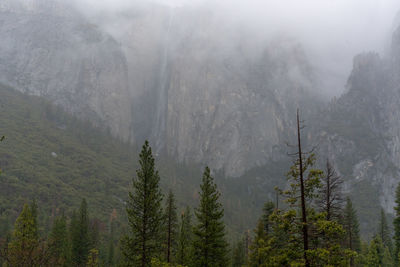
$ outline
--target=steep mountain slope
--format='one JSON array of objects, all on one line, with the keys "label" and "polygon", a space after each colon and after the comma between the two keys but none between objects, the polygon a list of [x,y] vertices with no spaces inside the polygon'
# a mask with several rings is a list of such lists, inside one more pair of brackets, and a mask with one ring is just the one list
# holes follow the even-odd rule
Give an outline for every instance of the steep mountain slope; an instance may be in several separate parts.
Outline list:
[{"label": "steep mountain slope", "polygon": [[400,67],[400,27],[393,35],[393,39],[391,52],[383,58],[374,52],[357,55],[354,59],[354,66],[347,85],[347,90],[338,100],[333,100],[329,107],[318,120],[321,124],[314,129],[320,146],[320,154],[332,157],[340,171],[346,180],[346,191],[351,192],[361,213],[363,230],[375,231],[375,218],[370,214],[377,214],[382,206],[387,212],[393,214],[395,190],[400,180],[400,145],[399,141],[400,131],[400,77],[399,73]]},{"label": "steep mountain slope", "polygon": [[[0,84],[0,134],[7,137],[0,145],[0,167],[2,171],[0,175],[0,237],[4,237],[25,203],[37,199],[40,210],[40,220],[46,231],[51,227],[52,219],[63,211],[69,215],[78,207],[83,196],[87,199],[91,216],[99,219],[105,228],[112,212],[120,224],[117,231],[122,231],[126,225],[125,216],[125,202],[131,189],[131,180],[138,166],[138,148],[113,138],[111,134],[91,126],[85,121],[78,120],[40,97],[25,95]],[[276,184],[276,179],[262,182],[252,176],[241,179],[227,179],[216,171],[216,181],[222,193],[222,199],[225,209],[225,217],[231,237],[241,234],[255,224],[265,198],[265,192]],[[203,166],[192,164],[179,164],[173,159],[162,157],[156,157],[156,165],[160,172],[162,189],[166,193],[170,188],[176,193],[179,210],[187,205],[193,207],[198,204],[198,195]],[[281,173],[281,165],[275,165],[272,169],[277,173]]]},{"label": "steep mountain slope", "polygon": [[166,153],[184,162],[205,162],[231,176],[239,176],[252,167],[262,165],[274,157],[278,158],[284,154],[279,146],[287,140],[292,133],[293,115],[297,106],[305,106],[308,114],[323,102],[316,93],[317,81],[312,68],[300,44],[288,38],[261,38],[239,24],[226,18],[218,12],[205,7],[172,9],[150,5],[137,10],[127,10],[111,18],[93,18],[94,21],[120,41],[128,62],[134,117],[133,121],[135,140],[143,140],[148,137],[156,146],[157,153]]},{"label": "steep mountain slope", "polygon": [[101,124],[105,122],[113,134],[125,140],[130,139],[131,106],[127,81],[127,64],[124,56],[115,40],[102,32],[94,25],[89,24],[78,12],[65,1],[39,0],[5,0],[0,2],[0,81],[26,93],[43,96],[62,106],[70,112],[91,120],[96,124]]},{"label": "steep mountain slope", "polygon": [[115,14],[103,14],[98,18],[87,18],[66,1],[34,0],[3,0],[0,5],[0,81],[30,94],[43,96],[70,112],[91,120],[98,125],[106,125],[114,136],[140,144],[147,138],[154,144],[156,151],[174,157],[183,162],[207,163],[231,176],[239,176],[252,167],[261,165],[274,158],[284,155],[279,146],[290,137],[293,126],[293,114],[297,106],[307,106],[307,113],[323,102],[315,96],[316,78],[304,52],[299,44],[289,39],[260,38],[256,35],[228,20],[219,13],[205,8],[189,8],[173,9],[153,4],[146,4]]}]

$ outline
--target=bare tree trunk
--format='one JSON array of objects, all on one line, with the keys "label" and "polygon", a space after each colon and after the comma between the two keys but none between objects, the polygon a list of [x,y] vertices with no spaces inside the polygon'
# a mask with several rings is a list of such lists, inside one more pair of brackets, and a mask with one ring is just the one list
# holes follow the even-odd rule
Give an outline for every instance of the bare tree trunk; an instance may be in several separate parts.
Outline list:
[{"label": "bare tree trunk", "polygon": [[301,139],[300,126],[299,111],[297,108],[297,127],[298,149],[298,154],[300,178],[301,199],[302,219],[303,242],[304,256],[305,265],[306,267],[310,267],[310,264],[307,257],[307,252],[309,247],[308,244],[308,229],[306,211],[305,195],[304,188],[303,166],[302,156]]}]

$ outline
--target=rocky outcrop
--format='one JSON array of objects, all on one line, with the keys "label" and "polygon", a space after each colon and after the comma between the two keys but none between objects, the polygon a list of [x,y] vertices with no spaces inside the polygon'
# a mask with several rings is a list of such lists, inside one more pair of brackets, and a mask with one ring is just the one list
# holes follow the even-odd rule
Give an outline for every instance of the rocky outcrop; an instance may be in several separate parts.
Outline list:
[{"label": "rocky outcrop", "polygon": [[107,125],[113,134],[125,140],[130,139],[132,115],[127,76],[127,62],[118,44],[111,36],[104,33],[95,26],[90,24],[74,9],[64,1],[36,0],[5,0],[0,2],[0,81],[27,93],[46,97],[82,118],[91,120],[95,123]]},{"label": "rocky outcrop", "polygon": [[[372,204],[384,208],[388,213],[393,213],[395,189],[400,181],[400,108],[400,78],[399,71],[400,63],[399,59],[400,49],[399,29],[394,33],[391,53],[382,58],[377,53],[367,53],[356,56],[354,60],[353,69],[348,81],[346,92],[338,99],[332,102],[324,114],[317,120],[322,123],[314,130],[322,129],[319,134],[320,154],[332,157],[336,163],[339,170],[346,179],[346,186],[348,191],[359,192],[359,195],[370,194],[366,199],[375,197],[380,202]],[[360,190],[361,185],[371,187],[371,192]]]}]

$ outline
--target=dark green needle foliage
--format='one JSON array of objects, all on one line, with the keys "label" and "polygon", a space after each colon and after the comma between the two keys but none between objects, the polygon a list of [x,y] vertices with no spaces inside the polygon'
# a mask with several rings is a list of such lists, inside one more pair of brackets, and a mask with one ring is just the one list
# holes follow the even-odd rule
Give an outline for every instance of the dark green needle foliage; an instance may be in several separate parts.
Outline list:
[{"label": "dark green needle foliage", "polygon": [[71,224],[70,228],[71,234],[71,259],[74,266],[85,266],[88,256],[90,248],[89,225],[89,220],[86,200],[83,199],[78,213],[74,213],[71,219]]},{"label": "dark green needle foliage", "polygon": [[50,259],[49,262],[51,266],[68,266],[69,260],[69,242],[68,237],[66,217],[64,215],[57,217],[54,221],[53,226],[48,240],[49,244]]},{"label": "dark green needle foliage", "polygon": [[186,207],[186,209],[181,215],[181,219],[179,227],[179,234],[177,254],[177,263],[188,267],[191,262],[193,249],[192,246],[193,237],[192,224],[192,215],[189,207]]},{"label": "dark green needle foliage", "polygon": [[170,190],[166,201],[165,214],[166,225],[165,234],[165,238],[166,258],[166,262],[169,263],[173,262],[176,254],[178,231],[178,225],[177,210],[175,202],[175,197],[171,190]]},{"label": "dark green needle foliage", "polygon": [[195,214],[198,222],[194,229],[194,261],[193,266],[205,267],[212,266],[227,266],[228,258],[227,259],[228,245],[225,239],[225,226],[222,220],[224,215],[224,211],[222,206],[219,202],[220,194],[208,167],[206,167],[203,175],[200,193],[200,203],[198,207],[195,211]]},{"label": "dark green needle foliage", "polygon": [[164,228],[164,221],[165,217],[161,206],[163,197],[159,185],[160,178],[158,172],[155,168],[155,162],[148,141],[146,141],[141,151],[139,161],[140,167],[137,171],[136,176],[133,180],[133,192],[129,192],[129,198],[126,209],[129,223],[129,233],[122,240],[123,265],[128,266],[150,266],[151,258],[157,258],[161,255],[162,249],[162,232]]}]

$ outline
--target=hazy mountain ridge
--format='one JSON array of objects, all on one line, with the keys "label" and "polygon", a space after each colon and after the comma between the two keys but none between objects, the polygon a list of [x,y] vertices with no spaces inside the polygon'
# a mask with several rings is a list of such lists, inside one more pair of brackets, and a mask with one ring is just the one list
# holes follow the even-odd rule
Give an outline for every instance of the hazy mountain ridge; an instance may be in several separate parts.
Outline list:
[{"label": "hazy mountain ridge", "polygon": [[125,140],[130,137],[129,133],[131,117],[129,95],[127,84],[127,68],[125,58],[118,45],[111,37],[89,23],[71,7],[60,1],[33,0],[13,1],[6,0],[1,2],[0,15],[0,34],[2,38],[0,45],[0,80],[5,83],[21,91],[31,94],[43,96],[62,106],[68,111],[86,119],[90,119],[95,123],[106,123],[110,128],[112,133]]},{"label": "hazy mountain ridge", "polygon": [[[354,59],[353,69],[348,80],[346,91],[341,97],[332,101],[327,109],[318,119],[320,125],[314,129],[319,145],[319,154],[333,158],[340,172],[346,181],[346,190],[350,192],[357,192],[356,203],[360,208],[362,217],[368,218],[368,211],[373,210],[377,211],[382,207],[388,212],[394,214],[395,189],[399,182],[400,172],[399,164],[400,160],[400,143],[399,139],[400,133],[400,77],[399,73],[400,61],[398,56],[400,49],[400,41],[398,37],[399,28],[393,35],[392,47],[390,53],[382,56],[373,52],[357,55]],[[370,218],[364,221],[362,227],[365,227],[374,220]]]},{"label": "hazy mountain ridge", "polygon": [[114,136],[140,145],[147,137],[158,154],[165,153],[181,162],[210,164],[213,169],[223,171],[225,175],[247,177],[252,173],[258,174],[244,194],[248,197],[259,187],[268,192],[274,187],[270,183],[284,177],[285,169],[270,171],[271,165],[286,166],[288,161],[286,141],[292,141],[295,131],[295,111],[300,106],[302,116],[311,127],[306,136],[310,144],[319,143],[317,152],[321,165],[329,156],[346,182],[346,192],[359,192],[354,202],[360,208],[361,218],[365,218],[363,228],[372,227],[373,222],[368,222],[368,210],[384,207],[387,212],[393,212],[394,190],[399,180],[400,144],[400,26],[394,33],[390,54],[381,56],[374,52],[361,54],[354,58],[354,65],[344,93],[328,105],[318,93],[320,82],[301,44],[288,38],[261,38],[254,33],[225,20],[208,9],[169,8],[157,5],[145,5],[138,9],[129,9],[113,17],[104,16],[88,18],[73,7],[62,1],[38,0],[5,0],[0,2],[0,80],[23,92],[45,97],[70,112],[95,123],[107,125]]},{"label": "hazy mountain ridge", "polygon": [[[60,1],[54,2],[43,0],[18,0],[22,5],[18,7],[13,1],[9,9],[4,3],[1,14],[3,22],[0,26],[0,33],[3,37],[0,53],[0,80],[24,92],[44,96],[74,113],[107,124],[115,136],[140,143],[148,137],[158,152],[166,152],[182,161],[207,162],[215,169],[223,169],[228,175],[238,176],[251,167],[262,165],[274,157],[280,157],[279,146],[288,139],[293,127],[293,113],[297,105],[307,105],[307,113],[313,109],[308,104],[317,83],[312,69],[300,45],[292,40],[254,41],[258,36],[230,26],[229,22],[207,9],[173,9],[149,4],[136,10],[125,10],[119,19],[105,17],[101,27],[95,26],[76,10]],[[70,15],[59,16],[57,11],[64,7]],[[26,11],[16,13],[19,8]],[[323,103],[319,99],[312,102]]]}]

